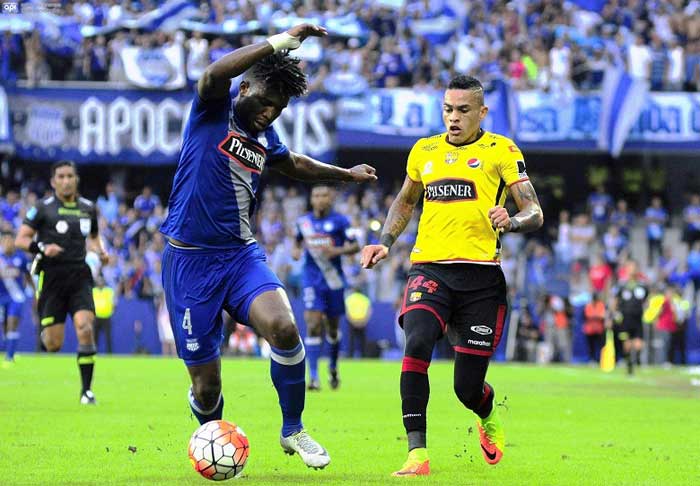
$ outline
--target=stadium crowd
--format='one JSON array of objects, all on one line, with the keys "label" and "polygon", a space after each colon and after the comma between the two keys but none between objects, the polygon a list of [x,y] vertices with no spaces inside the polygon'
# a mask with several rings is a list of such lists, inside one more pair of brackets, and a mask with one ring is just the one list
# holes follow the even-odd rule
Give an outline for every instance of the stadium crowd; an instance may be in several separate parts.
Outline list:
[{"label": "stadium crowd", "polygon": [[[125,69],[119,53],[126,45],[152,49],[176,45],[185,49],[188,79],[195,81],[206,66],[234,48],[250,43],[255,36],[284,29],[288,20],[344,23],[356,27],[353,35],[340,29],[300,54],[305,59],[307,71],[312,72],[310,90],[348,95],[361,93],[368,87],[405,87],[442,89],[455,72],[469,73],[486,82],[498,79],[509,80],[517,89],[582,90],[599,88],[607,66],[625,67],[632,76],[648,80],[652,90],[700,91],[700,2],[693,0],[645,1],[635,0],[610,0],[597,12],[582,7],[603,3],[593,1],[529,0],[470,2],[443,0],[258,0],[202,0],[193,16],[199,26],[168,31],[115,27],[130,19],[137,19],[164,3],[154,0],[53,2],[51,13],[94,28],[91,35],[77,38],[73,45],[59,45],[37,29],[19,34],[7,29],[0,38],[0,77],[5,83],[27,78],[33,85],[48,80],[126,81]],[[226,21],[241,27],[225,34],[215,31]]]},{"label": "stadium crowd", "polygon": [[[675,214],[665,208],[661,198],[654,196],[637,211],[630,210],[624,198],[616,201],[600,186],[592,191],[588,199],[550,216],[547,227],[534,235],[506,234],[503,240],[502,267],[509,284],[510,298],[518,323],[516,359],[571,362],[573,329],[580,328],[589,339],[591,361],[596,359],[602,345],[605,323],[614,323],[615,317],[610,307],[616,288],[630,278],[628,261],[633,258],[640,263],[636,278],[643,282],[651,294],[646,303],[645,321],[649,324],[650,359],[662,363],[686,360],[682,352],[675,358],[671,355],[673,342],[679,350],[685,346],[682,340],[689,319],[700,298],[700,194],[690,195],[686,206]],[[153,301],[161,307],[161,257],[164,241],[158,229],[166,210],[158,196],[147,186],[134,193],[109,182],[98,199],[100,232],[106,240],[110,255],[110,263],[100,269],[93,260],[95,274],[101,273],[107,286],[115,290],[116,295]],[[256,236],[266,249],[269,264],[285,284],[291,297],[299,297],[301,262],[292,258],[297,232],[296,219],[308,210],[306,189],[296,186],[268,185],[259,195]],[[366,295],[373,301],[391,302],[398,306],[405,282],[418,219],[417,214],[392,249],[389,259],[372,272],[361,270],[358,256],[344,257],[344,267],[351,287]],[[351,223],[351,232],[361,245],[376,242],[396,188],[344,186],[337,189],[336,210],[348,217]],[[48,192],[44,181],[30,179],[4,191],[0,200],[0,230],[16,231],[27,209]],[[240,330],[233,338],[245,341],[252,351],[251,336]]]}]

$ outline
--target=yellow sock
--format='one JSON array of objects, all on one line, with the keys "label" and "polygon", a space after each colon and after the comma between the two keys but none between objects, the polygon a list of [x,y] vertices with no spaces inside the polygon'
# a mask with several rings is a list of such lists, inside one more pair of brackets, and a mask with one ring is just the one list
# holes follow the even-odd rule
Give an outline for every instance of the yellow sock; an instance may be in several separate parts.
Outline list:
[{"label": "yellow sock", "polygon": [[409,453],[409,459],[413,461],[424,462],[428,460],[428,455],[427,448],[414,448]]}]

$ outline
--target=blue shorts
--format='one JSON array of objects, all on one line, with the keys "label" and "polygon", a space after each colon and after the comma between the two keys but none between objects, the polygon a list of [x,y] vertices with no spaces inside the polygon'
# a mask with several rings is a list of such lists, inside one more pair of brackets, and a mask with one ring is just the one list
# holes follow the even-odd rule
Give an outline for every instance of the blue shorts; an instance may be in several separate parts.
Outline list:
[{"label": "blue shorts", "polygon": [[167,307],[179,357],[189,366],[206,363],[219,357],[223,336],[222,309],[227,311],[237,322],[247,325],[251,303],[261,293],[283,287],[282,283],[266,264],[265,254],[256,243],[229,250],[212,250],[176,247],[168,243],[163,253],[162,275]]},{"label": "blue shorts", "polygon": [[16,302],[12,300],[8,300],[6,301],[0,301],[0,304],[3,308],[3,320],[9,317],[21,317],[24,304],[24,302]]},{"label": "blue shorts", "polygon": [[324,313],[329,317],[339,317],[345,314],[344,289],[332,290],[324,283],[319,285],[304,285],[303,290],[303,298],[305,310],[310,311],[319,311]]}]

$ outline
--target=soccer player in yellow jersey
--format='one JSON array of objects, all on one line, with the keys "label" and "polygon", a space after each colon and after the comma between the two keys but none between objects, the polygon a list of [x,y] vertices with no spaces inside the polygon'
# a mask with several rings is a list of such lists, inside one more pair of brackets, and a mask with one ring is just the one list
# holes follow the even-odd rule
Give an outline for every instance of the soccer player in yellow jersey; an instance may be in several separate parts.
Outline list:
[{"label": "soccer player in yellow jersey", "polygon": [[[479,125],[488,112],[481,83],[471,76],[457,76],[450,83],[444,95],[443,120],[448,132],[418,140],[409,154],[405,181],[389,211],[379,244],[364,246],[361,260],[364,268],[371,268],[387,256],[393,243],[405,228],[422,194],[424,201],[400,318],[406,338],[400,385],[404,426],[408,437],[409,458],[395,476],[428,475],[430,470],[426,442],[426,412],[429,395],[428,369],[436,341],[446,334],[455,351],[454,390],[460,401],[476,414],[482,452],[487,463],[496,464],[502,457],[506,437],[494,401],[494,389],[485,380],[489,361],[501,337],[507,311],[506,283],[499,265],[500,232],[533,232],[543,224],[543,215],[534,189],[527,176],[522,152],[506,137],[484,131]],[[520,210],[511,217],[503,206],[509,192]]]}]

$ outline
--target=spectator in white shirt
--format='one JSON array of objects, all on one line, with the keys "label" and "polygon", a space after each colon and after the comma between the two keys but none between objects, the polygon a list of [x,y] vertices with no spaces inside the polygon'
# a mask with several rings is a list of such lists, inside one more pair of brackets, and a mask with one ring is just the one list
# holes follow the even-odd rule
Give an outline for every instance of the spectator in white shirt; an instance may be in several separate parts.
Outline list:
[{"label": "spectator in white shirt", "polygon": [[198,80],[209,63],[209,44],[207,40],[203,38],[202,33],[194,31],[192,35],[192,38],[186,41],[186,46],[188,51],[187,60],[187,74],[189,79],[194,80]]},{"label": "spectator in white shirt", "polygon": [[638,33],[635,38],[635,44],[629,47],[627,58],[627,68],[630,75],[634,78],[649,80],[650,78],[650,70],[652,58],[650,50],[648,46],[644,44],[644,38]]},{"label": "spectator in white shirt", "polygon": [[681,90],[683,86],[683,80],[685,68],[684,50],[682,46],[680,46],[677,38],[673,37],[669,42],[668,59],[669,59],[667,81],[668,83],[667,88],[668,90],[677,91]]}]

